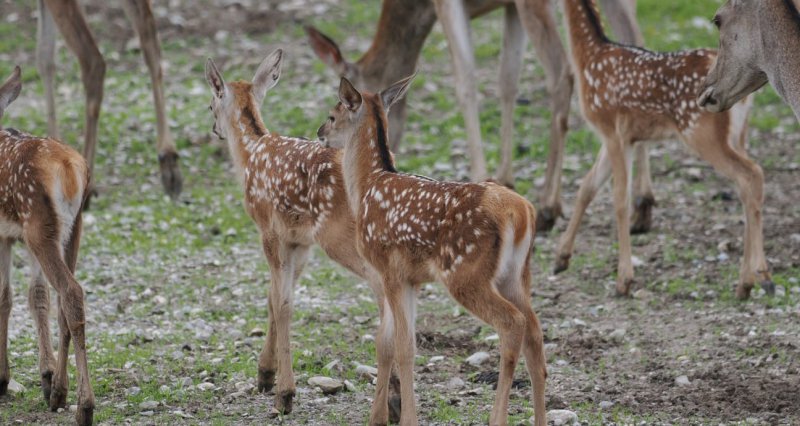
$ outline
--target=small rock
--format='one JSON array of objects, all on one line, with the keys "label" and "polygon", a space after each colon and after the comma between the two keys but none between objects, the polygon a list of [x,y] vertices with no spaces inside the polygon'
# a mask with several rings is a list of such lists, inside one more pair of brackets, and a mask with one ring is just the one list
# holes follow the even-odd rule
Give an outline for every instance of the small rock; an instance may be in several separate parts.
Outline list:
[{"label": "small rock", "polygon": [[675,378],[675,384],[682,387],[690,385],[691,383],[687,376],[686,375],[682,375]]},{"label": "small rock", "polygon": [[248,382],[236,382],[235,387],[238,392],[242,392],[246,393],[251,391],[251,390],[255,388],[255,387],[252,383]]},{"label": "small rock", "polygon": [[16,394],[22,393],[26,391],[26,388],[22,385],[14,380],[15,379],[10,379],[10,380],[7,386],[8,391],[9,391]]},{"label": "small rock", "polygon": [[143,410],[152,410],[158,407],[160,402],[156,401],[152,401],[148,400],[148,401],[141,402],[138,407]]},{"label": "small rock", "polygon": [[614,406],[614,402],[608,401],[601,401],[599,404],[599,408],[603,410],[607,410]]},{"label": "small rock", "polygon": [[215,388],[215,386],[213,383],[205,382],[204,382],[197,385],[197,388],[202,391],[206,391],[211,390]]},{"label": "small rock", "polygon": [[348,380],[345,380],[344,383],[345,389],[349,392],[353,392],[354,394],[357,390],[354,384]]},{"label": "small rock", "polygon": [[309,386],[315,387],[319,387],[325,395],[331,395],[336,393],[340,391],[343,387],[343,383],[340,381],[332,378],[321,376],[315,376],[308,379]]},{"label": "small rock", "polygon": [[69,411],[73,413],[77,412],[77,405],[75,404],[69,406]]},{"label": "small rock", "polygon": [[365,365],[358,365],[355,371],[358,376],[363,379],[367,380],[371,380],[377,376],[378,372],[377,368]]},{"label": "small rock", "polygon": [[637,256],[633,256],[631,257],[632,265],[637,268],[644,266],[645,262],[638,257]]},{"label": "small rock", "polygon": [[587,326],[587,323],[580,319],[576,318],[574,319],[573,320],[573,324],[578,327],[580,327],[582,328]]},{"label": "small rock", "polygon": [[452,377],[449,381],[446,386],[450,389],[458,389],[462,388],[465,384],[465,383],[461,378],[457,377]]},{"label": "small rock", "polygon": [[369,342],[373,342],[375,341],[375,337],[373,335],[369,334],[366,334],[361,337],[362,344],[363,343]]},{"label": "small rock", "polygon": [[364,324],[370,321],[371,319],[371,317],[367,316],[356,316],[352,319],[357,323],[360,324]]},{"label": "small rock", "polygon": [[547,423],[556,426],[570,426],[578,424],[578,417],[576,413],[568,410],[551,410],[546,413]]},{"label": "small rock", "polygon": [[438,355],[439,356],[434,356],[429,359],[429,361],[430,363],[434,363],[439,362],[444,360],[445,358],[444,356]]},{"label": "small rock", "polygon": [[150,417],[154,416],[155,412],[152,410],[146,410],[148,411],[144,411],[140,412],[140,415],[148,417]]},{"label": "small rock", "polygon": [[251,337],[261,337],[265,335],[265,331],[261,328],[257,327],[254,328],[247,334]]},{"label": "small rock", "polygon": [[459,392],[459,395],[463,395],[474,396],[482,394],[484,392],[484,388],[480,387],[476,387],[478,388],[469,389],[464,391]]},{"label": "small rock", "polygon": [[154,297],[153,300],[157,305],[164,305],[167,303],[167,299],[164,296],[158,295]]},{"label": "small rock", "polygon": [[620,329],[616,329],[609,334],[609,338],[613,341],[617,342],[621,342],[623,341],[626,334],[626,330],[621,328]]},{"label": "small rock", "polygon": [[651,299],[652,295],[653,294],[649,291],[645,289],[639,289],[633,293],[633,297],[634,299],[643,300],[645,301]]},{"label": "small rock", "polygon": [[482,352],[477,352],[470,356],[465,361],[469,364],[476,367],[479,366],[490,359],[490,355],[486,352],[480,351]]},{"label": "small rock", "polygon": [[339,364],[340,360],[339,359],[335,359],[327,364],[323,367],[324,369],[329,371],[333,371],[335,367]]},{"label": "small rock", "polygon": [[125,390],[126,395],[130,396],[134,396],[140,393],[141,391],[142,390],[138,387],[136,385]]},{"label": "small rock", "polygon": [[190,377],[185,377],[177,381],[177,386],[185,388],[191,387],[193,385],[193,381]]},{"label": "small rock", "polygon": [[499,339],[499,335],[496,333],[486,337],[484,340],[488,342],[494,341],[498,341]]},{"label": "small rock", "polygon": [[545,343],[544,345],[544,348],[545,352],[550,352],[554,351],[558,348],[558,344],[556,343],[551,343],[553,342],[549,343]]},{"label": "small rock", "polygon": [[170,389],[169,386],[165,385],[161,385],[159,388],[159,390],[161,393],[165,393],[169,392]]}]

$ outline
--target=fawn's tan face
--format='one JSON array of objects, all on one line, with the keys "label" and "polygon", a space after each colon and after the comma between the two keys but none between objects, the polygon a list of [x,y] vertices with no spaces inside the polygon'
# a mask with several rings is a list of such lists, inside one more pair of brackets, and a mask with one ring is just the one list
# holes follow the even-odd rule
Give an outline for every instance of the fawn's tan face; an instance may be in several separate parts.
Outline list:
[{"label": "fawn's tan face", "polygon": [[330,147],[339,148],[344,148],[345,144],[352,138],[354,132],[361,113],[363,101],[362,95],[355,88],[346,78],[342,78],[338,95],[340,100],[330,112],[328,118],[319,129],[317,133],[320,142]]}]

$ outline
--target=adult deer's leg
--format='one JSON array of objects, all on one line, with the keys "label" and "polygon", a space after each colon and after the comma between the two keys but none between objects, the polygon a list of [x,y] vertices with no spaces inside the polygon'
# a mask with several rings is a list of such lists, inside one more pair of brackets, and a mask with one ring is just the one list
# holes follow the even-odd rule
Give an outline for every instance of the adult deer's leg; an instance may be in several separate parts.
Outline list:
[{"label": "adult deer's leg", "polygon": [[745,213],[745,224],[744,249],[740,272],[740,281],[736,290],[737,299],[746,299],[757,280],[765,290],[775,292],[763,247],[762,215],[764,178],[762,168],[733,147],[736,135],[732,135],[730,141],[718,133],[717,129],[727,129],[727,126],[720,126],[711,121],[716,119],[715,115],[708,115],[697,125],[694,135],[685,141],[705,160],[709,162],[718,172],[735,182]]},{"label": "adult deer's leg", "polygon": [[573,252],[575,239],[583,216],[587,208],[603,184],[607,181],[611,174],[611,163],[605,142],[601,147],[596,160],[590,171],[584,176],[579,189],[572,214],[567,228],[562,235],[560,239],[557,251],[556,264],[554,268],[554,273],[559,273],[567,269],[569,265],[569,261]]},{"label": "adult deer's leg", "polygon": [[83,85],[86,93],[86,111],[84,156],[91,170],[93,170],[96,150],[98,126],[98,122],[103,96],[103,87],[105,71],[105,62],[87,25],[80,7],[75,0],[44,0],[46,6],[49,10],[54,20],[71,51],[76,55],[80,65]]},{"label": "adult deer's leg", "polygon": [[513,112],[518,89],[518,84],[525,44],[525,34],[521,24],[519,15],[514,5],[509,5],[505,7],[504,30],[504,42],[502,51],[499,80],[501,99],[502,118],[501,123],[501,163],[497,173],[497,180],[504,185],[513,186],[514,182],[512,162],[513,162],[513,141],[514,119]]},{"label": "adult deer's leg", "polygon": [[473,48],[470,35],[469,17],[466,13],[462,0],[434,0],[437,16],[441,23],[446,36],[453,61],[453,68],[456,79],[455,84],[456,95],[462,112],[467,136],[471,168],[471,181],[481,181],[488,178],[481,138],[481,133],[475,74],[475,62]]},{"label": "adult deer's leg", "polygon": [[528,36],[535,48],[546,76],[549,89],[551,118],[550,142],[544,191],[539,205],[536,226],[537,232],[551,230],[558,217],[562,215],[561,194],[561,178],[564,148],[574,79],[567,56],[560,38],[550,0],[516,0],[517,9]]},{"label": "adult deer's leg", "polygon": [[[32,278],[29,290],[28,302],[31,315],[34,319],[37,330],[39,357],[39,370],[41,378],[41,387],[45,401],[50,401],[54,372],[54,359],[51,341],[51,335],[49,323],[50,301],[50,290],[37,260],[31,255],[31,268]],[[65,381],[62,387],[63,395],[66,396],[67,384]]]},{"label": "adult deer's leg", "polygon": [[[67,334],[63,330],[69,330],[75,350],[75,357],[78,374],[78,408],[76,414],[76,420],[79,425],[88,425],[92,423],[94,404],[94,396],[89,377],[85,338],[85,314],[83,290],[76,280],[64,260],[61,249],[56,241],[47,238],[41,230],[55,225],[43,222],[38,224],[34,224],[25,230],[23,237],[31,252],[40,264],[45,276],[59,294],[60,322],[62,336]],[[66,375],[66,348],[62,338],[62,344],[59,351],[59,363],[57,367],[55,376]],[[54,387],[51,396],[51,409],[58,389],[58,379],[54,378]]]},{"label": "adult deer's leg", "polygon": [[38,10],[39,16],[37,30],[37,68],[43,81],[45,92],[48,126],[48,135],[54,138],[59,138],[55,101],[55,88],[54,84],[55,72],[55,49],[56,27],[51,14],[45,5],[43,0],[38,0]]},{"label": "adult deer's leg", "polygon": [[[500,295],[491,283],[482,281],[481,274],[474,271],[463,271],[452,276],[446,284],[452,296],[467,309],[477,317],[494,327],[500,336],[500,349],[501,355],[500,368],[494,404],[490,418],[489,425],[502,425],[507,424],[508,402],[515,368],[517,364],[526,326],[524,315],[511,303]],[[504,282],[497,282],[498,287],[512,284]],[[506,265],[498,265],[499,270]]]},{"label": "adult deer's leg", "polygon": [[0,238],[0,396],[6,394],[10,377],[10,372],[7,353],[9,320],[12,304],[12,293],[10,285],[11,251],[12,242],[8,239]]},{"label": "adult deer's leg", "polygon": [[133,23],[139,37],[143,56],[150,73],[157,123],[157,147],[162,183],[167,194],[175,200],[180,194],[182,189],[182,176],[179,165],[177,151],[168,126],[163,87],[163,78],[161,64],[161,52],[154,18],[149,0],[127,0],[123,2],[126,13]]}]

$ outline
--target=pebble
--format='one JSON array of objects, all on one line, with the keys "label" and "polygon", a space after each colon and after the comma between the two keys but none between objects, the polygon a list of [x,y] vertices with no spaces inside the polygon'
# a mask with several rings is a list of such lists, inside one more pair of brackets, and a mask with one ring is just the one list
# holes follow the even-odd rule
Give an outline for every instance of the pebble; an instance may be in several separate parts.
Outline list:
[{"label": "pebble", "polygon": [[77,412],[77,404],[74,404],[69,406],[69,411],[73,413]]},{"label": "pebble", "polygon": [[251,337],[261,337],[265,335],[265,331],[261,328],[257,327],[254,328],[247,334]]},{"label": "pebble", "polygon": [[633,293],[633,298],[635,299],[642,300],[646,300],[644,301],[651,299],[652,295],[653,294],[649,291],[645,289],[639,289]]},{"label": "pebble", "polygon": [[486,337],[484,340],[488,342],[494,341],[498,341],[499,339],[499,335],[496,333]]},{"label": "pebble", "polygon": [[140,415],[147,417],[150,417],[154,415],[156,413],[152,410],[146,410],[148,411],[144,411],[140,412]]},{"label": "pebble", "polygon": [[635,267],[640,267],[644,266],[645,262],[638,257],[637,256],[633,256],[631,257],[632,265]]},{"label": "pebble", "polygon": [[344,384],[345,388],[348,392],[353,392],[354,394],[357,390],[354,384],[348,380],[344,380]]},{"label": "pebble", "polygon": [[14,380],[15,379],[10,379],[10,380],[7,386],[8,391],[9,391],[16,394],[25,392],[26,388],[22,385]]},{"label": "pebble", "polygon": [[449,381],[446,386],[450,389],[458,389],[462,388],[465,384],[465,383],[461,378],[457,377],[452,377]]},{"label": "pebble", "polygon": [[478,388],[469,389],[464,391],[459,392],[458,394],[464,396],[462,395],[474,396],[482,394],[484,392],[484,388],[480,387],[476,387]]},{"label": "pebble", "polygon": [[323,394],[330,395],[338,393],[343,387],[343,383],[340,381],[332,378],[321,376],[315,376],[308,379],[308,385],[314,387],[318,387],[322,390]]},{"label": "pebble", "polygon": [[687,376],[686,375],[682,375],[675,378],[675,384],[679,386],[687,386],[691,384],[691,383]]},{"label": "pebble", "polygon": [[554,351],[558,348],[558,344],[556,343],[547,343],[543,345],[546,352],[550,352]]},{"label": "pebble", "polygon": [[[578,424],[578,417],[576,413],[568,410],[551,410],[546,413],[547,423],[556,426],[570,426]],[[531,418],[531,422],[533,422],[533,418]]]},{"label": "pebble", "polygon": [[238,392],[242,392],[246,393],[250,391],[256,387],[251,383],[249,382],[244,381],[246,382],[236,382],[235,387]]},{"label": "pebble", "polygon": [[156,408],[160,405],[158,401],[152,401],[148,400],[150,401],[144,401],[139,404],[139,408],[145,410],[151,410]]},{"label": "pebble", "polygon": [[486,352],[480,351],[482,352],[477,352],[468,357],[465,361],[469,364],[476,367],[481,365],[490,359],[490,354]]},{"label": "pebble", "polygon": [[362,343],[370,342],[374,342],[375,341],[375,337],[373,335],[369,334],[364,334],[361,338]]},{"label": "pebble", "polygon": [[623,341],[626,334],[626,330],[621,328],[620,329],[616,329],[609,334],[609,338],[613,341],[617,342],[621,342]]},{"label": "pebble", "polygon": [[213,383],[205,382],[204,382],[197,385],[197,388],[202,391],[206,391],[211,390],[215,388],[215,386]]},{"label": "pebble", "polygon": [[136,385],[125,390],[125,393],[129,396],[134,396],[140,393],[141,391],[142,390],[138,387]]},{"label": "pebble", "polygon": [[580,319],[577,318],[573,319],[573,324],[578,327],[586,327],[587,325],[587,323]]},{"label": "pebble", "polygon": [[434,356],[429,359],[429,361],[430,363],[434,363],[439,362],[444,360],[445,358],[444,356],[438,355],[439,356]]},{"label": "pebble", "polygon": [[601,401],[599,404],[599,408],[605,410],[609,409],[614,406],[614,402],[608,401]]},{"label": "pebble", "polygon": [[372,380],[376,375],[377,377],[378,372],[377,368],[365,365],[359,364],[356,368],[355,373],[361,378],[367,380]]},{"label": "pebble", "polygon": [[193,381],[192,379],[188,377],[184,377],[177,382],[177,386],[180,387],[187,388],[192,386],[193,385]]},{"label": "pebble", "polygon": [[329,371],[333,371],[335,367],[339,364],[340,360],[339,359],[335,359],[327,364],[323,367],[324,369]]}]

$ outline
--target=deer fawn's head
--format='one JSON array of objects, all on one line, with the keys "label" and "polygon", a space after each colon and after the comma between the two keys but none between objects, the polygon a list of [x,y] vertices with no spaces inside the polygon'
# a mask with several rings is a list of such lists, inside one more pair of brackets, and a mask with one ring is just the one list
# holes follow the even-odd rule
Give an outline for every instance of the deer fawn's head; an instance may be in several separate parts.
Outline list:
[{"label": "deer fawn's head", "polygon": [[248,82],[243,80],[226,83],[213,61],[209,58],[206,64],[205,76],[213,95],[209,108],[214,116],[213,132],[221,139],[230,138],[245,129],[240,129],[239,124],[243,118],[253,127],[258,127],[257,119],[259,110],[267,91],[276,85],[280,77],[283,53],[282,49],[277,49],[263,60],[259,66],[252,81]]},{"label": "deer fawn's head", "polygon": [[16,65],[11,75],[0,88],[0,129],[2,129],[2,118],[5,110],[11,102],[12,103],[17,98],[21,91],[22,84],[21,81],[21,70],[19,66]]},{"label": "deer fawn's head", "polygon": [[717,12],[712,21],[720,32],[720,42],[716,62],[706,78],[702,91],[698,99],[698,104],[711,112],[720,112],[728,109],[749,94],[768,83],[767,75],[758,66],[760,55],[762,51],[759,23],[759,0],[728,0]]},{"label": "deer fawn's head", "polygon": [[317,132],[320,141],[328,146],[339,148],[344,148],[352,141],[356,131],[365,120],[375,120],[380,125],[385,127],[376,136],[383,139],[384,145],[387,136],[385,130],[386,116],[391,106],[403,97],[415,75],[412,75],[394,84],[377,94],[373,94],[366,92],[359,92],[347,78],[341,78],[338,94],[339,101],[329,114],[328,118]]}]

